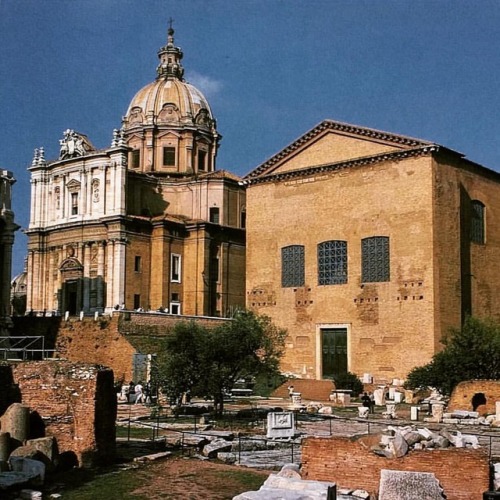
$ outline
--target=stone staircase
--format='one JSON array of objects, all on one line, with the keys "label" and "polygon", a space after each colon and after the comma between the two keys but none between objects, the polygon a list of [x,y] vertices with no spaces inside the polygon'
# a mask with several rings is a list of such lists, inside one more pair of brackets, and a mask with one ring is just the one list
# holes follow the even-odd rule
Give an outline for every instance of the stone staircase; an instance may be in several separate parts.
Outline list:
[{"label": "stone staircase", "polygon": [[287,399],[289,398],[288,388],[289,384],[294,386],[294,392],[301,393],[302,398],[303,400],[323,402],[329,401],[330,392],[336,388],[332,380],[295,379],[290,379],[285,382],[274,391],[271,396]]}]

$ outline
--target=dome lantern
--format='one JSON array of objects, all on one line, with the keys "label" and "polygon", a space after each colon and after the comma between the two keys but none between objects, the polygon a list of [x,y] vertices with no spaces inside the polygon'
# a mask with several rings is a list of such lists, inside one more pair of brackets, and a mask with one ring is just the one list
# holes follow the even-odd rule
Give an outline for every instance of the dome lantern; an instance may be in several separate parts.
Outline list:
[{"label": "dome lantern", "polygon": [[170,25],[168,30],[167,43],[164,47],[160,48],[158,52],[158,56],[160,60],[157,70],[158,79],[163,78],[163,79],[174,78],[181,80],[183,80],[184,69],[181,64],[181,60],[183,56],[182,50],[174,45],[174,30],[172,27],[172,19],[169,20]]}]

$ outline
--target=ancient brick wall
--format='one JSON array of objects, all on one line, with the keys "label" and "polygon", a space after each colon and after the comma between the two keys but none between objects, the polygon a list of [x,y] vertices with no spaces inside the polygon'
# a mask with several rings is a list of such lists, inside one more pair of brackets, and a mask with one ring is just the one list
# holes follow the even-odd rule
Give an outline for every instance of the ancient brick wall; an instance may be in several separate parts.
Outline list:
[{"label": "ancient brick wall", "polygon": [[148,335],[164,337],[169,334],[175,325],[181,322],[197,321],[197,323],[207,327],[215,327],[229,320],[225,318],[199,317],[195,316],[182,316],[158,313],[139,313],[131,311],[120,312],[113,313],[113,319],[119,316],[118,325],[119,332],[127,336],[141,336]]},{"label": "ancient brick wall", "polygon": [[109,369],[94,365],[64,361],[40,361],[3,364],[0,373],[0,383],[3,388],[10,388],[8,392],[14,396],[14,402],[21,402],[39,415],[44,423],[46,436],[54,436],[58,441],[59,452],[73,452],[81,466],[112,462],[115,454],[116,397],[113,384],[113,373]]},{"label": "ancient brick wall", "polygon": [[304,479],[315,480],[333,481],[340,487],[365,489],[372,494],[377,494],[379,489],[380,471],[384,469],[403,471],[433,472],[444,490],[447,500],[482,500],[482,492],[489,490],[489,473],[488,456],[486,450],[458,449],[453,448],[428,451],[413,451],[401,458],[389,459],[375,455],[369,448],[375,436],[360,439],[339,437],[325,438],[307,438],[303,441],[302,452],[302,471]]},{"label": "ancient brick wall", "polygon": [[99,317],[97,321],[92,318],[85,318],[81,321],[73,317],[66,321],[59,318],[41,318],[33,317],[15,318],[16,322],[15,335],[44,335],[46,340],[45,349],[56,349],[58,357],[76,362],[96,363],[113,369],[115,381],[129,381],[133,379],[133,360],[136,353],[148,354],[159,353],[164,349],[164,341],[177,323],[193,320],[207,327],[214,327],[228,321],[228,319],[167,315],[166,314],[126,312],[114,312],[112,317],[107,316]]},{"label": "ancient brick wall", "polygon": [[448,406],[447,411],[462,410],[472,411],[473,409],[471,401],[473,396],[477,393],[483,393],[486,399],[486,404],[478,406],[477,411],[481,414],[496,414],[496,402],[500,400],[500,382],[493,380],[475,380],[473,381],[465,381],[458,384],[453,391]]},{"label": "ancient brick wall", "polygon": [[83,322],[73,317],[68,321],[62,321],[57,336],[55,346],[58,356],[76,362],[95,363],[112,368],[116,380],[132,380],[132,364],[133,356],[136,351],[135,347],[118,331],[118,318],[101,317],[96,321],[86,317]]}]

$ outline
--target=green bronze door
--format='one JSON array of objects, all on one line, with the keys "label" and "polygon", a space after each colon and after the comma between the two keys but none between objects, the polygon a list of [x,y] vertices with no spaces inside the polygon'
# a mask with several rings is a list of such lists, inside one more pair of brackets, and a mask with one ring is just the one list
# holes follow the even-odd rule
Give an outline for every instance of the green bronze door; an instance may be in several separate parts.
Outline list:
[{"label": "green bronze door", "polygon": [[333,378],[337,375],[347,372],[347,328],[327,328],[321,329],[322,357],[322,378]]}]

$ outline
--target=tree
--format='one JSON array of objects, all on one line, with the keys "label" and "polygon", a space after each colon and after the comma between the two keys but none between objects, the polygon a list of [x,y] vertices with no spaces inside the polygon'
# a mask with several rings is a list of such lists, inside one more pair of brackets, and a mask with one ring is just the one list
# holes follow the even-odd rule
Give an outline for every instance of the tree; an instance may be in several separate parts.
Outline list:
[{"label": "tree", "polygon": [[218,415],[223,411],[224,395],[230,391],[238,379],[265,373],[271,375],[278,372],[280,359],[283,353],[286,330],[277,328],[267,316],[257,315],[250,311],[239,311],[234,318],[217,327],[210,329],[193,322],[187,323],[179,323],[174,329],[172,336],[167,340],[165,358],[160,367],[162,386],[172,398],[178,398],[183,392],[190,391],[193,396],[213,397],[215,410]]},{"label": "tree", "polygon": [[469,316],[461,329],[452,329],[443,341],[444,349],[433,356],[431,362],[426,365],[414,368],[408,375],[405,385],[410,388],[429,386],[437,388],[441,393],[450,395],[454,387],[461,381],[480,379],[500,379],[500,325],[492,320],[481,320]]}]

